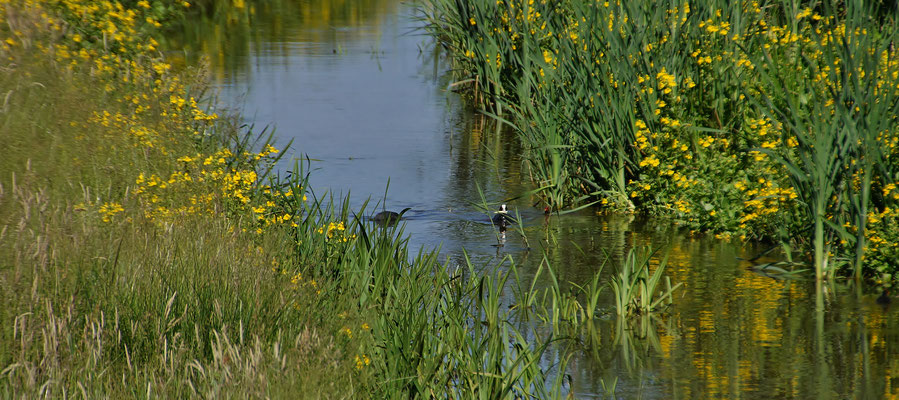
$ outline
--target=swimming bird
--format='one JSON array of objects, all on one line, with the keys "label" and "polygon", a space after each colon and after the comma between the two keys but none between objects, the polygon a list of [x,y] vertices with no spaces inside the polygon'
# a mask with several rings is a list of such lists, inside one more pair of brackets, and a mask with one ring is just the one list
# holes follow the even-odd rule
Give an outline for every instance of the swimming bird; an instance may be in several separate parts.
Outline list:
[{"label": "swimming bird", "polygon": [[515,223],[514,219],[509,215],[507,209],[506,204],[502,204],[499,210],[495,214],[492,219],[493,224],[497,226],[502,234],[507,230],[507,227]]},{"label": "swimming bird", "polygon": [[382,211],[371,218],[376,223],[383,226],[392,226],[398,223],[402,218],[405,213],[411,209],[411,207],[407,207],[398,213],[391,211]]},{"label": "swimming bird", "polygon": [[890,303],[891,302],[891,298],[890,297],[887,289],[884,289],[882,293],[875,301],[879,304],[885,305]]}]

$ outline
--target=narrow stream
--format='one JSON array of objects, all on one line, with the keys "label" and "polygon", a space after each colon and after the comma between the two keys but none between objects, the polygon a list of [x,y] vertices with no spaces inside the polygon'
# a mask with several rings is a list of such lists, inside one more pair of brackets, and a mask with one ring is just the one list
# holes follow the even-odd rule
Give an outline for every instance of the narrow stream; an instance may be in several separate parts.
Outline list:
[{"label": "narrow stream", "polygon": [[[763,251],[765,247],[687,235],[668,222],[633,216],[597,215],[591,210],[547,218],[522,195],[529,189],[521,164],[522,149],[511,132],[499,131],[485,118],[463,108],[457,96],[449,90],[446,66],[416,19],[415,5],[394,0],[343,1],[283,0],[221,7],[170,36],[171,60],[192,64],[207,56],[222,103],[240,109],[249,124],[275,127],[277,144],[293,143],[282,168],[307,155],[312,161],[311,188],[317,193],[350,194],[356,209],[369,199],[369,214],[375,206],[397,211],[410,206],[405,225],[411,248],[437,248],[453,262],[459,262],[464,248],[475,263],[489,265],[510,254],[527,280],[545,255],[561,281],[583,283],[609,258],[616,261],[631,247],[651,245],[669,251],[668,273],[674,283],[683,282],[670,312],[657,318],[616,321],[613,315],[597,322],[595,331],[580,338],[584,349],[570,361],[571,391],[576,398],[604,398],[614,384],[617,398],[881,398],[899,395],[891,380],[899,375],[898,305],[883,307],[875,303],[875,295],[840,284],[824,293],[822,312],[816,312],[815,283],[805,280],[783,280],[753,272],[745,260]],[[517,234],[509,234],[501,247],[487,213],[478,210],[482,192],[489,203],[507,202],[525,218],[526,241]]]}]

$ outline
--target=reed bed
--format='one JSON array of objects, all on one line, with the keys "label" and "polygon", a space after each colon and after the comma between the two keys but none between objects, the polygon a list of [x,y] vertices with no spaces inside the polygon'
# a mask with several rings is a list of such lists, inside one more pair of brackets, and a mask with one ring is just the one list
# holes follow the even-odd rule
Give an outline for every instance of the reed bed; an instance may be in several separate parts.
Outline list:
[{"label": "reed bed", "polygon": [[514,127],[528,150],[526,164],[544,200],[555,209],[593,203],[609,209],[643,211],[671,217],[690,230],[712,232],[722,237],[779,242],[787,249],[807,252],[820,280],[841,273],[888,282],[897,269],[894,215],[899,195],[896,191],[896,144],[899,140],[899,75],[899,55],[896,51],[897,13],[895,6],[863,2],[703,1],[634,2],[431,0],[421,7],[428,31],[450,50],[458,81],[454,88],[468,94],[470,104]]}]

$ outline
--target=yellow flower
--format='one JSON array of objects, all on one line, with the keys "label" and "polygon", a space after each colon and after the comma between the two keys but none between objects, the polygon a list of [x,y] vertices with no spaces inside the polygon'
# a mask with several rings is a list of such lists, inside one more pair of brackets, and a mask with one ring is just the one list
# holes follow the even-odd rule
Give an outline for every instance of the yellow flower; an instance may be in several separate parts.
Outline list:
[{"label": "yellow flower", "polygon": [[115,203],[110,203],[106,202],[98,210],[98,212],[102,217],[103,222],[110,222],[113,216],[124,211],[124,209],[121,204]]},{"label": "yellow flower", "polygon": [[355,356],[355,361],[356,367],[359,371],[360,370],[365,366],[369,365],[371,361],[369,357],[365,354],[362,354],[361,358],[359,355]]},{"label": "yellow flower", "polygon": [[543,52],[543,56],[546,63],[548,64],[552,62],[553,61],[553,57],[551,52],[548,50],[544,50]]},{"label": "yellow flower", "polygon": [[663,67],[660,72],[656,76],[658,83],[658,89],[672,88],[676,86],[676,78],[671,74],[667,73],[666,69]]}]

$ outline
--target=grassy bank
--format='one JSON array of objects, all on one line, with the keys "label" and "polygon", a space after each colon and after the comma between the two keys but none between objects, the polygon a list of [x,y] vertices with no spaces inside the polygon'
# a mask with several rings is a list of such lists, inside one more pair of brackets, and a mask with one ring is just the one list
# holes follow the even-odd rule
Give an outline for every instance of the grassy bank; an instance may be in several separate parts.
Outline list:
[{"label": "grassy bank", "polygon": [[714,232],[722,236],[783,243],[787,257],[796,249],[809,255],[820,279],[842,272],[889,281],[897,269],[895,212],[899,194],[896,190],[897,150],[899,139],[899,54],[896,50],[897,10],[893,6],[853,2],[807,2],[752,1],[646,2],[450,1],[434,0],[423,6],[430,32],[452,51],[459,89],[467,93],[473,105],[513,125],[529,150],[527,164],[546,202],[557,209],[595,202],[612,209],[635,209],[672,217],[691,230]]}]

